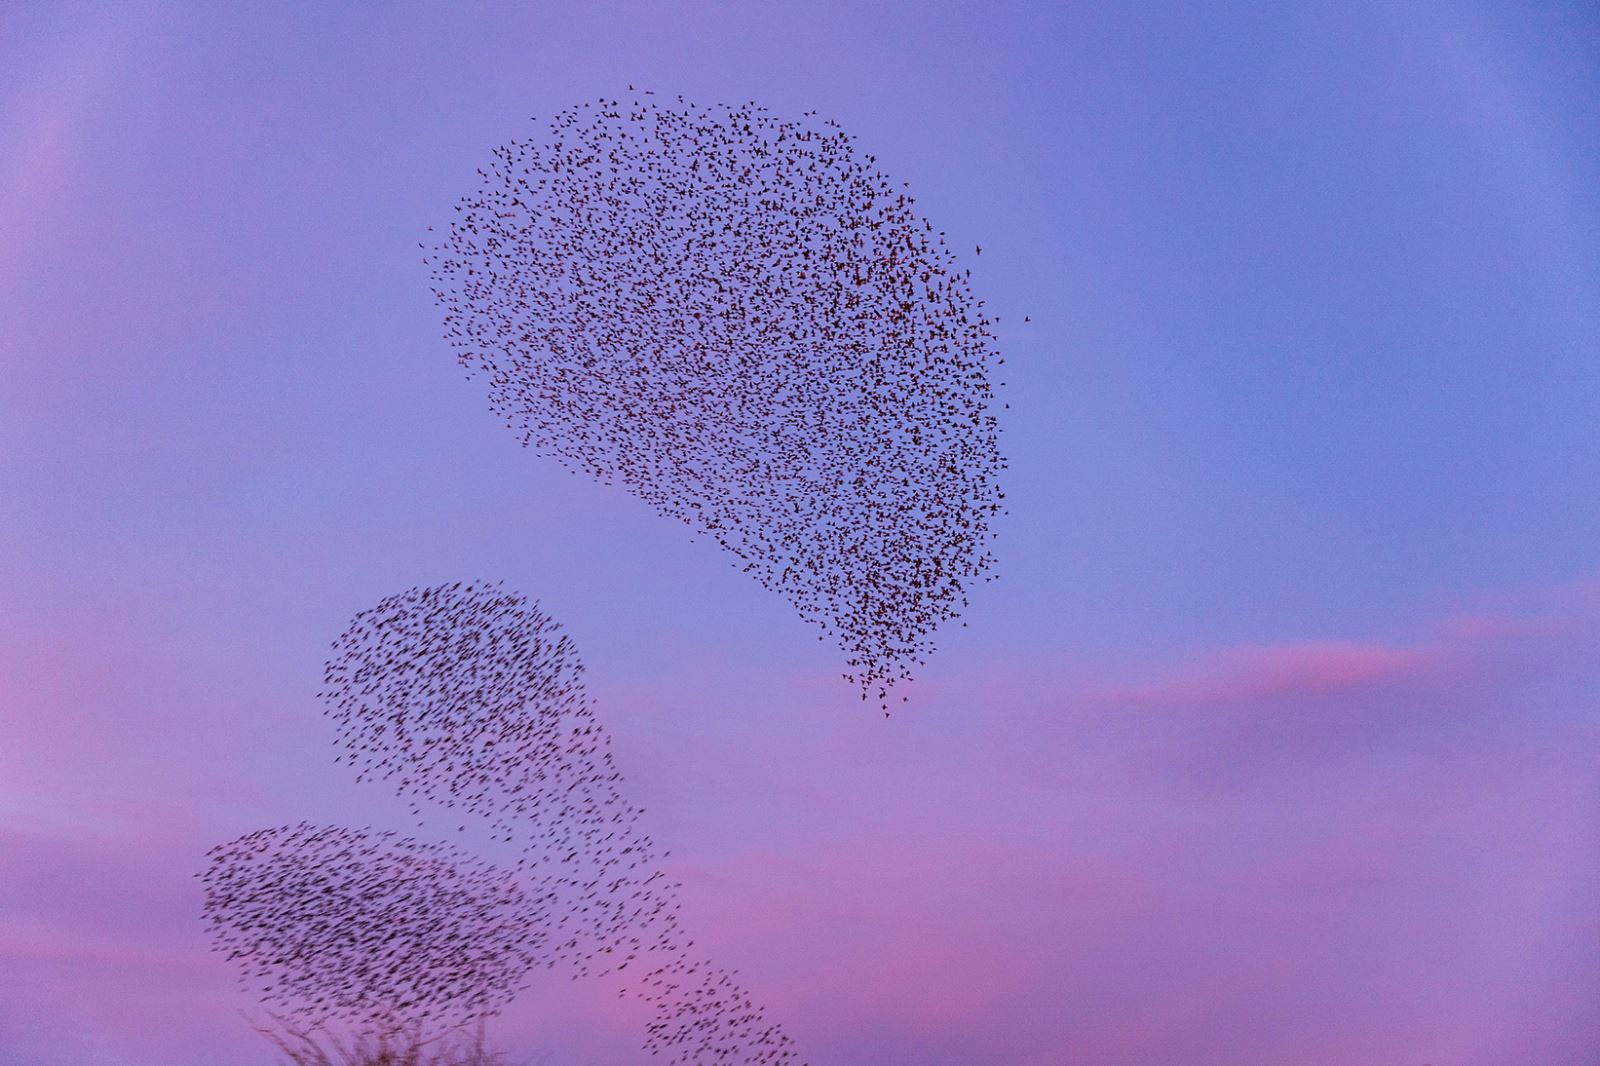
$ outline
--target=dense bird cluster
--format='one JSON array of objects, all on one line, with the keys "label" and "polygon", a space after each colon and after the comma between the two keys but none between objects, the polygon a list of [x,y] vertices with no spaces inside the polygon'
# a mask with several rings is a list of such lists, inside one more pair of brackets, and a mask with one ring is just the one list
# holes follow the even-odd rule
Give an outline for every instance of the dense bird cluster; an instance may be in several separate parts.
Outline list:
[{"label": "dense bird cluster", "polygon": [[264,1002],[289,1008],[315,1025],[337,1018],[383,1027],[400,1020],[454,1022],[493,1014],[521,988],[546,936],[541,904],[516,876],[445,846],[379,832],[304,824],[259,830],[213,849],[204,874],[205,909],[216,947],[243,967],[242,983],[255,986]]},{"label": "dense bird cluster", "polygon": [[521,847],[517,866],[549,877],[548,892],[567,905],[553,915],[559,935],[548,947],[554,960],[574,962],[580,975],[627,965],[643,950],[675,946],[676,906],[653,863],[657,848],[639,824],[639,810],[622,795],[609,737],[592,712],[582,680],[583,668],[570,639],[537,606],[497,585],[459,583],[435,588],[412,588],[359,613],[338,640],[324,670],[323,705],[336,726],[343,760],[356,768],[359,779],[385,781],[411,802],[413,813],[442,808],[484,818],[496,836]]},{"label": "dense bird cluster", "polygon": [[562,628],[525,599],[491,584],[460,584],[410,589],[357,614],[333,646],[335,655],[325,663],[322,700],[336,728],[341,760],[356,768],[358,780],[387,780],[420,811],[424,801],[489,817],[503,836],[536,825],[549,828],[559,845],[569,843],[617,802],[608,743],[589,709],[582,679],[583,667]]},{"label": "dense bird cluster", "polygon": [[924,660],[939,625],[961,614],[974,581],[991,576],[990,523],[1004,500],[991,385],[992,323],[940,233],[834,122],[779,120],[757,105],[705,108],[644,94],[627,101],[605,99],[559,113],[546,136],[501,147],[428,260],[450,340],[463,366],[487,380],[492,407],[525,443],[606,484],[616,484],[716,540],[747,571],[840,641],[851,680],[888,709],[890,687]]},{"label": "dense bird cluster", "polygon": [[[458,1016],[491,1014],[508,997],[516,976],[535,966],[565,966],[575,977],[626,970],[631,990],[655,1009],[645,1048],[681,1062],[789,1062],[794,1044],[727,972],[693,955],[681,929],[677,888],[662,869],[663,854],[640,826],[641,809],[625,798],[607,734],[589,706],[577,652],[560,627],[525,598],[494,584],[458,583],[401,592],[354,616],[325,667],[324,707],[336,726],[341,755],[364,780],[384,781],[409,800],[414,814],[476,819],[520,855],[507,874],[520,894],[491,894],[503,923],[492,927],[462,902],[428,912],[462,917],[461,930],[485,954],[445,958],[464,964],[504,949],[506,957],[483,970],[484,990],[476,990],[469,970],[440,964],[457,939],[385,938],[388,905],[407,901],[407,879],[384,879],[397,863],[381,864],[330,829],[308,839],[267,830],[220,850],[208,879],[208,908],[221,947],[255,967],[252,972],[290,1011],[357,1022],[368,1005],[389,998],[413,1008],[429,992],[432,1009]],[[329,851],[355,857],[354,873],[333,875],[333,890],[309,874]],[[441,973],[424,987],[414,968]],[[372,960],[360,970],[349,965],[364,950]],[[472,866],[473,876],[490,879],[489,867]]]}]

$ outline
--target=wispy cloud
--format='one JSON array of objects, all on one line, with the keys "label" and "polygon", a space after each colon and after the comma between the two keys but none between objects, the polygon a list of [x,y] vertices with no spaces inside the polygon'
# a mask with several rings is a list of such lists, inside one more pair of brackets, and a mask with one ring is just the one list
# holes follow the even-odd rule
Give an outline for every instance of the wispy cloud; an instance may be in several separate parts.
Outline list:
[{"label": "wispy cloud", "polygon": [[1183,706],[1226,705],[1264,701],[1318,698],[1414,674],[1429,665],[1432,657],[1427,650],[1332,642],[1225,648],[1197,667],[1162,680],[1108,687],[1093,695],[1102,701],[1139,706]]}]

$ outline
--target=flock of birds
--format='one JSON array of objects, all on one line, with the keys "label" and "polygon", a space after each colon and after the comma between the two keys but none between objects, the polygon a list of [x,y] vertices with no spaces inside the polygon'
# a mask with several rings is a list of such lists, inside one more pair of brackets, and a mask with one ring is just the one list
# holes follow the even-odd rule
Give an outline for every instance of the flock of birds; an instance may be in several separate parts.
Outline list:
[{"label": "flock of birds", "polygon": [[206,910],[215,947],[243,965],[242,983],[258,987],[263,1001],[291,1011],[313,1026],[340,1019],[380,1027],[491,1015],[521,988],[548,938],[539,902],[519,878],[447,846],[381,832],[304,824],[257,830],[212,850],[205,874]]},{"label": "flock of birds", "polygon": [[345,762],[365,781],[387,782],[423,818],[473,819],[519,855],[506,870],[474,859],[458,849],[366,830],[298,826],[258,831],[215,849],[203,880],[214,944],[243,965],[243,980],[269,1002],[314,1026],[335,1020],[357,1026],[382,1026],[399,1020],[458,1024],[497,1013],[539,967],[562,968],[577,977],[630,971],[620,993],[637,995],[653,1009],[645,1049],[681,1062],[792,1062],[795,1044],[729,972],[694,954],[680,923],[679,885],[666,877],[663,853],[640,825],[641,810],[625,797],[607,733],[587,701],[581,662],[569,637],[537,605],[497,584],[457,583],[401,592],[354,616],[325,665],[322,697]]},{"label": "flock of birds", "polygon": [[992,578],[991,521],[1004,507],[990,370],[993,326],[944,237],[833,121],[782,121],[755,104],[704,108],[642,94],[575,106],[557,115],[544,138],[501,146],[427,262],[459,363],[487,381],[491,406],[524,443],[605,484],[615,484],[717,541],[742,568],[841,643],[850,680],[888,712],[891,686],[924,661],[940,624],[960,615],[975,582]]},{"label": "flock of birds", "polygon": [[[840,642],[850,680],[888,713],[892,688],[925,660],[938,626],[961,615],[974,582],[992,579],[991,520],[1004,509],[990,367],[993,327],[944,238],[834,122],[779,120],[757,105],[704,108],[647,94],[577,106],[557,115],[544,139],[504,145],[427,261],[460,364],[488,381],[491,406],[523,440],[573,470],[624,489],[718,542],[739,566]],[[458,1023],[498,1013],[541,967],[615,975],[654,1009],[645,1049],[680,1062],[792,1062],[795,1044],[729,972],[695,955],[682,930],[677,890],[639,816],[584,692],[582,662],[560,626],[522,596],[490,583],[457,584],[406,590],[357,615],[334,645],[321,694],[344,761],[360,779],[388,783],[420,819],[471,820],[517,857],[496,866],[457,847],[384,832],[302,824],[255,831],[214,849],[203,877],[211,935],[263,999],[313,1024]]]}]

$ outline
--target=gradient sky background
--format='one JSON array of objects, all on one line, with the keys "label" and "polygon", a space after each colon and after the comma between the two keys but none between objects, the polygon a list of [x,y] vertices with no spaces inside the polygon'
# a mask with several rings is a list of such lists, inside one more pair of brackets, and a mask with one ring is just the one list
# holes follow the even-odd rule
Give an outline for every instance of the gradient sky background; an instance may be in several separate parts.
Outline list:
[{"label": "gradient sky background", "polygon": [[[685,886],[686,922],[718,961],[735,967],[817,1065],[1590,1066],[1600,1061],[1600,16],[1584,2],[1338,3],[410,5],[4,4],[0,36],[0,1064],[210,1066],[270,1060],[241,1018],[232,969],[207,951],[195,874],[211,844],[284,821],[401,824],[399,801],[349,782],[315,698],[326,646],[355,612],[406,586],[477,577],[506,580],[568,625],[637,800]],[[686,530],[520,449],[451,359],[416,248],[499,142],[533,132],[529,119],[632,84],[706,103],[747,101],[839,119],[951,236],[1003,326],[1010,475],[998,570],[887,722],[839,678],[841,654]],[[554,1064],[636,1062],[643,1015],[605,984],[553,976],[528,990],[492,1031],[504,1046]]]}]

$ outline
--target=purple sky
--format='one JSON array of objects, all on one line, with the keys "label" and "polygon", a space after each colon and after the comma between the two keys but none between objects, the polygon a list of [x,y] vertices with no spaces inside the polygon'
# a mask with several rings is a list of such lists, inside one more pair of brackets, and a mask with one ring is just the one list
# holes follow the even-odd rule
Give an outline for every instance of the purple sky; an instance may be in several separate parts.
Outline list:
[{"label": "purple sky", "polygon": [[[1600,18],[1587,3],[553,5],[176,5],[6,5],[0,29],[0,1064],[190,1066],[269,1061],[226,964],[207,952],[196,872],[211,844],[284,821],[404,825],[400,802],[348,780],[315,697],[327,645],[356,611],[410,586],[483,576],[529,593],[570,629],[632,790],[685,885],[685,921],[821,1065],[1591,1066],[1600,1056],[1600,174]],[[969,255],[975,288],[1002,317],[1010,516],[999,528],[999,569],[886,722],[840,679],[839,653],[717,553],[638,503],[520,450],[449,355],[416,246],[497,144],[532,132],[530,119],[627,86],[837,118]],[[507,1048],[557,1064],[634,1062],[644,1016],[606,984],[554,976],[528,990],[493,1030]]]}]

